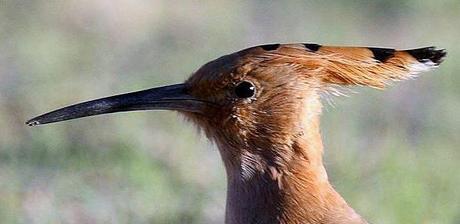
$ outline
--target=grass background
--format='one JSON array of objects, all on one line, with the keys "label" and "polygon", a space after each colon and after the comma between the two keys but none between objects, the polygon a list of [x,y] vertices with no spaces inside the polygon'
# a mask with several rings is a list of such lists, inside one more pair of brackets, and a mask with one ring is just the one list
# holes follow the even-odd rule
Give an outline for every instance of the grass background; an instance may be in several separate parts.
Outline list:
[{"label": "grass background", "polygon": [[53,1],[37,0],[0,0],[0,223],[222,223],[225,206],[225,175],[217,150],[176,114],[171,112],[144,112],[109,115],[35,128],[25,127],[24,121],[33,116],[75,102],[125,92],[180,82],[205,62],[225,54],[258,44],[284,42],[315,42],[321,44],[379,46],[406,48],[434,45],[448,49],[448,58],[440,68],[412,81],[398,83],[384,92],[360,88],[350,98],[335,98],[336,107],[326,106],[322,125],[327,169],[332,183],[350,204],[372,223],[460,223],[460,119],[458,114],[460,110],[460,62],[460,0],[425,1],[417,0],[395,1],[193,1],[83,0]]}]

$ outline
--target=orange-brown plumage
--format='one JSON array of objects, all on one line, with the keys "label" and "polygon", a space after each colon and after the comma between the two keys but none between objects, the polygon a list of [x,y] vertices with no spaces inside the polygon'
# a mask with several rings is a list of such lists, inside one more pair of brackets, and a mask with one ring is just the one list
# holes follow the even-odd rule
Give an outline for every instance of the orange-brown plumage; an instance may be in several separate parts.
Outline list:
[{"label": "orange-brown plumage", "polygon": [[221,57],[206,64],[197,71],[182,85],[177,85],[92,101],[72,106],[43,115],[31,120],[29,124],[47,123],[104,113],[141,109],[169,109],[178,110],[204,130],[207,136],[218,145],[227,173],[228,190],[227,194],[226,223],[308,223],[312,224],[353,223],[366,223],[344,200],[330,185],[322,160],[323,149],[320,132],[321,93],[330,91],[338,85],[348,86],[355,85],[366,86],[382,89],[388,82],[408,79],[420,72],[439,65],[446,54],[444,50],[429,48],[401,51],[391,49],[359,47],[331,47],[314,44],[272,44],[254,47]]}]

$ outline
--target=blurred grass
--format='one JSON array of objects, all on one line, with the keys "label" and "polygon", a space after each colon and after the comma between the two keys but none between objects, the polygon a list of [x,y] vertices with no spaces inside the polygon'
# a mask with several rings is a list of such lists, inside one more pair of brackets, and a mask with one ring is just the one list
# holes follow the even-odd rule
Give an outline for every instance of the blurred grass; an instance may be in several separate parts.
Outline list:
[{"label": "blurred grass", "polygon": [[415,80],[396,84],[385,92],[361,89],[349,98],[336,98],[336,107],[326,106],[323,118],[323,134],[326,151],[326,163],[331,181],[353,207],[373,223],[460,223],[460,176],[457,172],[460,159],[459,140],[460,81],[457,72],[460,66],[456,61],[460,55],[459,38],[460,2],[456,0],[432,1],[291,1],[287,2],[247,1],[210,1],[205,4],[192,1],[130,1],[124,0],[20,1],[0,0],[0,223],[222,223],[225,204],[225,176],[217,150],[195,132],[195,128],[173,113],[156,112],[110,115],[36,128],[29,128],[22,124],[29,117],[73,102],[182,81],[202,64],[224,54],[257,44],[279,42],[314,42],[326,44],[366,45],[405,48],[434,45],[448,49],[448,59],[439,69]]}]

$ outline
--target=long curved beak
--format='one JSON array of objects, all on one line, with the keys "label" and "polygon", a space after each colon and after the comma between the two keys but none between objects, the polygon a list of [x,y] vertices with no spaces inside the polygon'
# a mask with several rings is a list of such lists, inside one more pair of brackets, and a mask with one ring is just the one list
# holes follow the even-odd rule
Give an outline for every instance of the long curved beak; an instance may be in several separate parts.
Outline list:
[{"label": "long curved beak", "polygon": [[63,121],[78,118],[103,114],[127,111],[142,110],[171,110],[184,111],[198,113],[203,113],[204,110],[207,104],[205,101],[201,101],[188,94],[185,87],[185,84],[175,84],[177,85],[172,85],[123,94],[98,99],[77,104],[65,107],[36,117],[26,122],[27,125],[32,126]]}]

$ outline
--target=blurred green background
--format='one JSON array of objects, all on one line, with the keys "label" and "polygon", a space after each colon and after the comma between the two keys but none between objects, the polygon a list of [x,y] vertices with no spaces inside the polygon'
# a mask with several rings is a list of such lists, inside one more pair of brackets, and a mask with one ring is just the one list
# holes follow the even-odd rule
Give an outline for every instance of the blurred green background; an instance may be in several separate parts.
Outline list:
[{"label": "blurred green background", "polygon": [[172,112],[144,112],[108,115],[34,128],[25,127],[24,121],[31,117],[68,104],[114,94],[180,82],[205,62],[240,49],[264,43],[291,42],[314,42],[322,44],[378,46],[409,48],[433,45],[448,49],[448,58],[440,68],[411,81],[397,83],[385,91],[355,88],[358,94],[335,99],[335,107],[325,106],[322,124],[327,169],[332,183],[350,204],[372,223],[460,223],[460,118],[460,62],[460,0],[428,1],[409,0],[405,1],[226,1],[58,0],[0,0],[0,223],[222,223],[225,205],[225,175],[217,149],[196,132],[194,127]]}]

